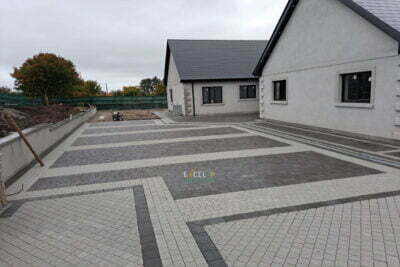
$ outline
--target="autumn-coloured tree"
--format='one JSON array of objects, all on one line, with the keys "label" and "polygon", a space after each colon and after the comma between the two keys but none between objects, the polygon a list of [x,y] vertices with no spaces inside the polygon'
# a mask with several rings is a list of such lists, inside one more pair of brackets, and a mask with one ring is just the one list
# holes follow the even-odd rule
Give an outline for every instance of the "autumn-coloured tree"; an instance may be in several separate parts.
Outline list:
[{"label": "autumn-coloured tree", "polygon": [[142,88],[137,86],[125,86],[127,87],[123,87],[123,95],[126,96],[144,96],[144,92]]},{"label": "autumn-coloured tree", "polygon": [[11,89],[5,86],[0,86],[0,93],[8,94],[11,93]]},{"label": "autumn-coloured tree", "polygon": [[98,96],[102,94],[102,89],[100,85],[99,85],[97,81],[89,80],[85,81],[82,81],[79,85],[78,84],[73,92],[73,96],[76,97],[77,97]]},{"label": "autumn-coloured tree", "polygon": [[25,95],[33,97],[41,97],[43,100],[45,105],[49,105],[49,98],[66,97],[71,96],[73,92],[82,81],[72,62],[62,57],[60,57],[50,53],[41,53],[28,59],[18,68],[14,68],[14,72],[10,74],[15,80],[16,89],[23,92]]},{"label": "autumn-coloured tree", "polygon": [[117,90],[112,92],[112,96],[124,96],[124,92],[121,90]]},{"label": "autumn-coloured tree", "polygon": [[154,96],[166,96],[167,94],[166,90],[166,86],[161,82],[157,84],[156,83],[155,88],[152,94]]}]

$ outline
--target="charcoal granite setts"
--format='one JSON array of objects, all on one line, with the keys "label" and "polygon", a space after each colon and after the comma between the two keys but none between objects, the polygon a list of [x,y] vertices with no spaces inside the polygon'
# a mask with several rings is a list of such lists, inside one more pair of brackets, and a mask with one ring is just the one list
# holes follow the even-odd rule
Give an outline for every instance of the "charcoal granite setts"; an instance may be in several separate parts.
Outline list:
[{"label": "charcoal granite setts", "polygon": [[243,131],[230,127],[220,127],[222,128],[217,128],[199,129],[195,131],[191,130],[182,130],[167,132],[155,132],[143,133],[123,134],[119,134],[108,136],[95,136],[81,137],[76,140],[71,146],[93,145],[128,142],[137,141],[145,141],[163,139],[183,138],[188,137],[193,137],[214,135],[235,134],[240,133],[244,133]]},{"label": "charcoal granite setts", "polygon": [[168,143],[149,145],[140,145],[112,148],[103,148],[84,150],[70,151],[64,152],[62,156],[53,164],[51,168],[59,167],[117,162],[133,160],[174,156],[189,155],[204,153],[208,153],[248,149],[267,148],[288,146],[288,145],[274,140],[258,136],[249,136],[247,137],[203,140],[172,143]]},{"label": "charcoal granite setts", "polygon": [[92,134],[113,133],[118,133],[134,131],[154,130],[161,129],[159,130],[167,129],[188,128],[193,128],[198,127],[200,126],[188,125],[148,125],[144,126],[137,126],[121,127],[101,128],[91,128],[84,131],[83,134]]},{"label": "charcoal granite setts", "polygon": [[[380,171],[310,151],[293,153],[264,156],[218,160],[160,166],[156,167],[130,169],[124,170],[55,177],[41,178],[31,187],[30,191],[91,184],[136,179],[159,176],[163,177],[174,199],[179,199],[256,189],[336,179],[376,174],[382,173]],[[215,172],[214,180],[207,182],[189,182],[183,174],[190,170],[195,170],[207,172]]]},{"label": "charcoal granite setts", "polygon": [[337,144],[344,145],[373,152],[393,150],[393,148],[388,146],[383,145],[374,143],[367,140],[357,140],[349,138],[333,135],[327,134],[320,132],[313,132],[297,128],[292,128],[281,125],[275,125],[269,124],[257,123],[256,125],[294,134],[300,135],[306,137],[318,139],[324,141],[332,142]]}]

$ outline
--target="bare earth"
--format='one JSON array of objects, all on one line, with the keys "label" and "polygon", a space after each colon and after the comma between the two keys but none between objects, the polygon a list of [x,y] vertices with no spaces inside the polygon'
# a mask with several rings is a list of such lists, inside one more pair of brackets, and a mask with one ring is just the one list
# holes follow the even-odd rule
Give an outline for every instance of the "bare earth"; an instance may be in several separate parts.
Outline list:
[{"label": "bare earth", "polygon": [[6,112],[15,120],[18,126],[22,129],[33,127],[36,125],[46,123],[56,123],[65,119],[80,112],[80,108],[67,106],[63,105],[52,105],[48,106],[39,106],[23,107],[0,109],[0,138],[5,136],[14,131],[14,130],[6,121],[2,119],[2,114]]}]

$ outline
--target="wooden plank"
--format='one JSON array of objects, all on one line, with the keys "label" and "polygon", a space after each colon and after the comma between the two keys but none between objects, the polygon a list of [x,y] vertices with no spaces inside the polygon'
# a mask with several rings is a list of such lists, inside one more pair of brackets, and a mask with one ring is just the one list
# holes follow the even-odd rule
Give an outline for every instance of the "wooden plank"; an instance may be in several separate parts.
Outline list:
[{"label": "wooden plank", "polygon": [[9,125],[16,130],[27,146],[28,148],[34,156],[35,158],[42,167],[44,166],[44,164],[33,148],[28,141],[23,133],[14,120],[9,114],[5,113],[4,116]]},{"label": "wooden plank", "polygon": [[2,166],[1,153],[0,156],[0,208],[1,208],[5,207],[8,203],[7,198],[5,187],[5,185],[2,178]]}]

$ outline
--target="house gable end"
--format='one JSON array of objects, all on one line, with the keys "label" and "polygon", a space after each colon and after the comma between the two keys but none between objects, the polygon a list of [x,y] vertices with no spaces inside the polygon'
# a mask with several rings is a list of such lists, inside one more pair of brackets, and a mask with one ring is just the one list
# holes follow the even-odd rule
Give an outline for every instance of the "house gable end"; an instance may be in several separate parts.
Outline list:
[{"label": "house gable end", "polygon": [[[355,30],[350,36],[366,30],[371,33],[373,31],[382,33],[373,37],[380,38],[382,42],[390,38],[393,42],[389,46],[396,42],[396,53],[399,54],[399,49],[400,33],[374,15],[358,5],[351,0],[321,0],[317,2],[313,0],[309,1],[299,0],[290,0],[287,5],[272,35],[270,40],[259,61],[254,71],[254,75],[261,76],[265,66],[270,59],[275,49],[281,41],[282,36],[287,35],[288,28],[297,24],[299,19],[294,17],[301,16],[308,19],[308,23],[303,24],[302,27],[297,27],[298,34],[304,32],[309,32],[310,28],[317,27],[322,34],[325,30],[325,34],[335,34],[340,29],[347,30],[348,26],[342,27],[343,23],[340,19],[335,20],[331,18],[335,16],[339,17],[345,16],[348,21],[355,22],[363,26],[362,30]],[[300,49],[307,49],[310,42],[304,42],[304,38],[299,37],[296,41],[292,40]],[[343,39],[339,39],[328,42],[317,43],[316,45],[327,45],[328,49],[334,43],[340,43]],[[310,7],[307,13],[297,11],[300,5],[303,6],[305,5]],[[326,28],[328,22],[332,23],[330,27]],[[320,8],[324,5],[330,8]],[[321,14],[321,9],[326,12]],[[373,47],[373,42],[368,44]],[[370,27],[364,26],[368,23]],[[349,19],[352,15],[355,18]],[[292,22],[293,18],[297,21]],[[314,9],[310,6],[314,5]],[[322,40],[315,40],[319,42]],[[347,25],[351,27],[353,25]],[[311,36],[313,39],[315,36]]]}]

